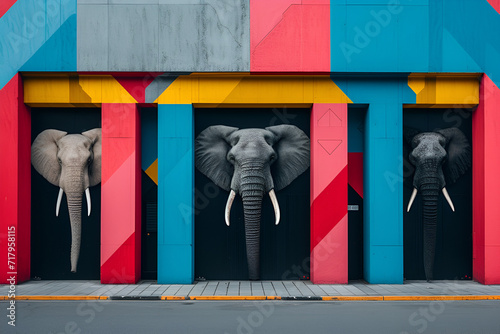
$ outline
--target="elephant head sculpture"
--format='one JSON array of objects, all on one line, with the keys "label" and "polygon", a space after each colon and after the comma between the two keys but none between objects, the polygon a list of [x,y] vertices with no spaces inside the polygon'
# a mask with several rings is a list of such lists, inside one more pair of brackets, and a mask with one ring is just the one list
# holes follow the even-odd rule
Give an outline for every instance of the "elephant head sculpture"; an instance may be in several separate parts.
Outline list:
[{"label": "elephant head sculpture", "polygon": [[472,152],[470,144],[463,132],[456,128],[451,128],[429,132],[419,133],[416,129],[405,128],[404,135],[406,143],[409,147],[409,160],[415,168],[413,179],[413,190],[407,208],[409,213],[417,194],[421,194],[423,202],[423,228],[424,270],[427,281],[432,280],[435,254],[438,201],[439,193],[442,192],[452,211],[456,210],[445,186],[453,183],[471,167]]},{"label": "elephant head sculpture", "polygon": [[230,226],[230,215],[231,207],[237,192],[242,198],[244,213],[247,259],[250,280],[256,280],[260,278],[260,225],[262,199],[265,192],[269,194],[275,213],[275,225],[280,222],[280,209],[275,193],[288,185],[309,167],[310,161],[310,148],[309,139],[303,131],[292,125],[280,125],[260,129],[256,128],[244,129],[220,125],[207,127],[196,139],[195,155],[197,169],[209,178],[217,185],[223,189],[230,192],[225,210],[225,225]]},{"label": "elephant head sculpture", "polygon": [[101,180],[101,129],[97,128],[78,134],[67,134],[67,132],[51,129],[41,132],[33,142],[31,150],[31,161],[36,171],[52,184],[60,188],[56,205],[56,216],[58,216],[63,193],[66,194],[71,227],[72,240],[71,245],[71,272],[76,272],[81,242],[81,215],[83,194],[85,191],[89,216],[91,212],[91,201],[89,187],[99,184]]}]

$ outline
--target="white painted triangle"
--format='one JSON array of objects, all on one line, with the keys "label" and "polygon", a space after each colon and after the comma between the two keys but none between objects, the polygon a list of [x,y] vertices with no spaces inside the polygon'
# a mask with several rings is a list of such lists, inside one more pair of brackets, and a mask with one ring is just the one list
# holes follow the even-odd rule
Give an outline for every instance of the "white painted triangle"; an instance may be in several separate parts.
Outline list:
[{"label": "white painted triangle", "polygon": [[330,155],[342,144],[342,140],[318,140],[318,144]]}]

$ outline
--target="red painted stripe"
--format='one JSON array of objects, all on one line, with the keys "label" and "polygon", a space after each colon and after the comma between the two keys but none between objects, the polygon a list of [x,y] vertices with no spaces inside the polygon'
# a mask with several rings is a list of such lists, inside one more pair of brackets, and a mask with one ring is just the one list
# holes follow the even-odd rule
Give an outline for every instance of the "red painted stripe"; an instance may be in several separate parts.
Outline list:
[{"label": "red painted stripe", "polygon": [[500,186],[500,176],[497,169],[500,164],[500,153],[498,149],[500,145],[500,135],[497,130],[497,125],[500,121],[500,115],[497,110],[500,103],[500,89],[493,83],[489,77],[485,74],[482,79],[480,90],[480,103],[477,109],[473,114],[473,244],[473,269],[474,279],[486,284],[500,284],[500,238],[500,207],[498,203],[498,190]]},{"label": "red painted stripe", "polygon": [[135,283],[140,278],[141,212],[140,193],[141,189],[140,144],[140,131],[139,112],[136,104],[102,104],[102,111],[102,168],[101,172],[102,178],[101,196],[102,200],[101,211],[101,283],[109,283],[118,274],[126,278],[126,283]]},{"label": "red painted stripe", "polygon": [[132,97],[139,103],[145,103],[145,90],[149,85],[153,81],[157,75],[153,76],[149,75],[150,76],[145,76],[141,78],[135,77],[125,77],[117,75],[113,75],[117,81],[121,84],[123,88],[127,90]]},{"label": "red painted stripe", "polygon": [[311,208],[311,218],[315,223],[312,229],[311,233],[313,237],[311,239],[311,250],[315,248],[318,243],[330,232],[345,215],[347,212],[348,199],[347,201],[347,184],[348,170],[346,166],[313,202]]},{"label": "red painted stripe", "polygon": [[[9,272],[17,272],[15,276],[17,284],[30,279],[30,224],[31,194],[30,190],[31,176],[30,148],[31,144],[31,121],[29,108],[24,105],[22,82],[20,75],[16,74],[4,87],[0,92],[0,141],[0,152],[2,152],[2,161],[0,165],[0,210],[2,217],[0,221],[0,254],[4,259],[0,265],[0,283],[8,283],[8,279],[12,276]],[[15,231],[15,252],[9,251],[8,246],[13,241],[8,239],[8,229]],[[16,268],[11,268],[8,263],[9,253],[15,255],[12,260]]]},{"label": "red painted stripe", "polygon": [[490,5],[500,14],[500,0],[487,0]]},{"label": "red painted stripe", "polygon": [[250,1],[250,37],[251,51],[250,68],[252,72],[292,71],[307,72],[330,72],[330,4],[296,4],[300,1],[286,0],[279,1]]},{"label": "red painted stripe", "polygon": [[135,261],[140,261],[140,257],[136,258],[136,249],[141,247],[136,243],[136,233],[133,233],[126,241],[122,243],[112,256],[103,264],[101,266],[101,284],[135,284],[141,278],[136,274]]},{"label": "red painted stripe", "polygon": [[348,182],[351,187],[363,198],[363,152],[349,152],[348,155]]},{"label": "red painted stripe", "polygon": [[3,0],[1,1],[0,2],[0,19],[12,6],[18,0]]}]

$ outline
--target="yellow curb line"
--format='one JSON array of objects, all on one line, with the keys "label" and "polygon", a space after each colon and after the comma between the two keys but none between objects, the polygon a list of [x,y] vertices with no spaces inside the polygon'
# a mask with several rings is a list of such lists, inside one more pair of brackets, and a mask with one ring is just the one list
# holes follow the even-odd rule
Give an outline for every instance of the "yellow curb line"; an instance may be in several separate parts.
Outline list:
[{"label": "yellow curb line", "polygon": [[281,296],[190,296],[189,299],[192,300],[281,300]]},{"label": "yellow curb line", "polygon": [[385,296],[383,297],[385,301],[438,301],[443,300],[447,301],[468,300],[500,300],[500,296],[496,295],[462,295],[450,296],[436,295],[434,296]]},{"label": "yellow curb line", "polygon": [[161,296],[161,300],[188,300],[191,298],[184,296]]},{"label": "yellow curb line", "polygon": [[[451,296],[435,295],[433,296],[321,296],[322,301],[439,301],[494,300],[500,300],[500,295],[459,295]],[[281,300],[281,296],[186,296],[161,296],[161,300],[210,300],[214,301],[219,300],[223,301],[236,300]],[[35,296],[17,296],[14,298],[10,298],[7,296],[0,296],[0,300],[86,300],[108,300],[109,296],[57,296],[43,295]]]},{"label": "yellow curb line", "polygon": [[53,296],[47,295],[43,296],[42,295],[38,296],[15,296],[15,298],[8,298],[8,296],[0,296],[0,300],[12,300],[10,299],[19,300],[106,300],[109,298],[106,296]]}]

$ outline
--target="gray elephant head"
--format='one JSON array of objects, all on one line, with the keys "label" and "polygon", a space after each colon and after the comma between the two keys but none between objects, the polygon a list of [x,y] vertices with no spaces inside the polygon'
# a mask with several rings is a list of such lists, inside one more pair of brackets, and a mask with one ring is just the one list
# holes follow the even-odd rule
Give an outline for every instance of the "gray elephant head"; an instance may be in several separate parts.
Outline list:
[{"label": "gray elephant head", "polygon": [[452,211],[456,210],[445,186],[452,184],[471,167],[471,147],[465,135],[457,128],[451,128],[429,132],[420,133],[415,129],[405,128],[404,134],[407,145],[411,147],[409,151],[409,159],[415,168],[413,179],[413,191],[407,207],[409,213],[417,194],[421,194],[423,201],[423,230],[424,267],[426,279],[430,281],[433,277],[433,270],[435,253],[437,222],[438,195],[442,192]]},{"label": "gray elephant head", "polygon": [[196,167],[217,185],[225,190],[230,192],[225,211],[225,222],[229,227],[230,221],[230,212],[233,201],[237,192],[242,198],[244,213],[247,259],[250,279],[255,280],[260,278],[260,224],[262,199],[265,192],[269,194],[274,208],[276,225],[280,220],[280,211],[275,192],[284,188],[309,167],[310,161],[310,148],[309,139],[301,129],[291,125],[281,125],[269,127],[262,129],[240,129],[233,127],[219,125],[209,127],[200,133],[196,140]]},{"label": "gray elephant head", "polygon": [[99,184],[101,180],[101,129],[97,128],[78,134],[68,134],[62,131],[50,129],[40,133],[33,142],[31,150],[31,161],[36,171],[52,184],[60,188],[56,206],[56,216],[58,216],[63,193],[66,194],[72,234],[71,253],[71,272],[76,272],[81,242],[81,214],[83,193],[85,192],[87,201],[88,216],[91,212],[91,201],[89,187]]}]

